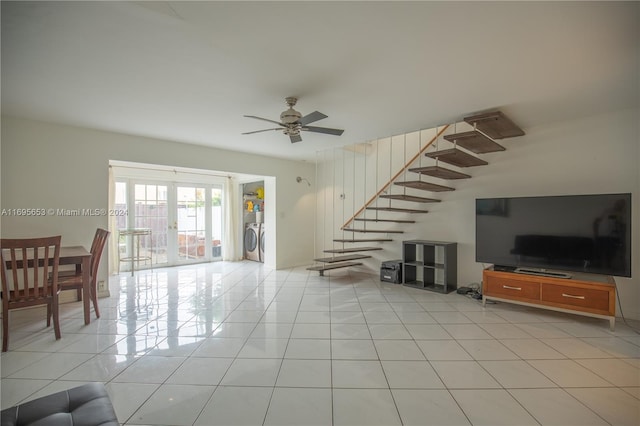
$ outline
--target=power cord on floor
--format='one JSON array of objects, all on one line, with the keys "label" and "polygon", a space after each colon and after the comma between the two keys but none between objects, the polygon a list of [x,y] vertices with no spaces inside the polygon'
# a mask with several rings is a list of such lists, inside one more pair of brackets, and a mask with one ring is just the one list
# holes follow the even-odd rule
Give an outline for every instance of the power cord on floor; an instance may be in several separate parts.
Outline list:
[{"label": "power cord on floor", "polygon": [[481,287],[480,283],[472,283],[467,286],[458,289],[458,294],[461,294],[467,297],[479,301],[483,300],[482,299]]},{"label": "power cord on floor", "polygon": [[472,289],[472,292],[471,292],[466,295],[472,298],[472,299],[480,301],[482,300],[481,285],[480,283],[472,283],[468,286]]},{"label": "power cord on floor", "polygon": [[618,306],[620,307],[620,314],[623,321],[625,325],[635,332],[636,334],[640,334],[640,330],[630,325],[627,321],[623,313],[622,306],[620,299],[617,283],[613,280],[616,293],[616,297],[618,302]]}]

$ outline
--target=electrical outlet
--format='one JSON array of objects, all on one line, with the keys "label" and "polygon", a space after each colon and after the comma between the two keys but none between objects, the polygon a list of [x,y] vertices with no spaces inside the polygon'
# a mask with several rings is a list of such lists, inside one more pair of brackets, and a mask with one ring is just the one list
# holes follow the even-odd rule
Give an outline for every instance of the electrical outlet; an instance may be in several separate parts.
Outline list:
[{"label": "electrical outlet", "polygon": [[106,287],[105,281],[104,280],[100,280],[99,282],[98,280],[98,290],[99,292],[103,292],[107,290]]}]

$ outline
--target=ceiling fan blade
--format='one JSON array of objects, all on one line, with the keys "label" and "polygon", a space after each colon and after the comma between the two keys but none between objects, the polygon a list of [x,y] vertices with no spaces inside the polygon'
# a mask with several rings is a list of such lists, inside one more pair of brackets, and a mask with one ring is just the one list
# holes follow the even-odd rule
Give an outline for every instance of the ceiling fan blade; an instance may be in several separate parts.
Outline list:
[{"label": "ceiling fan blade", "polygon": [[335,135],[339,136],[343,134],[344,130],[340,129],[335,129],[322,127],[310,126],[304,126],[301,130],[309,131],[319,133]]},{"label": "ceiling fan blade", "polygon": [[324,114],[317,111],[315,111],[303,117],[299,120],[299,123],[304,126],[305,125],[328,117],[328,116]]},{"label": "ceiling fan blade", "polygon": [[299,135],[290,135],[291,144],[292,143],[301,142],[302,140],[301,136]]},{"label": "ceiling fan blade", "polygon": [[285,125],[279,122],[272,120],[255,116],[251,115],[244,115],[244,117],[252,118],[260,120],[269,122],[285,127]]},{"label": "ceiling fan blade", "polygon": [[270,129],[266,129],[254,131],[242,133],[244,135],[257,133],[269,131],[278,130],[282,130],[282,128],[272,128]]}]

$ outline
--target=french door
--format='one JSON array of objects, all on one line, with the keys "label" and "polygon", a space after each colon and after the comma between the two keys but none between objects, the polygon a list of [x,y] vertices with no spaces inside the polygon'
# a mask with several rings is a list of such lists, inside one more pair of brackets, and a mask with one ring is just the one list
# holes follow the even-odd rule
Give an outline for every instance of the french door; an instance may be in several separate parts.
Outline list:
[{"label": "french door", "polygon": [[201,261],[221,259],[222,221],[222,187],[205,186],[195,185],[191,186],[179,185],[175,187],[176,201],[176,208],[171,211],[176,215],[173,224],[177,246],[177,263],[191,263]]},{"label": "french door", "polygon": [[[141,260],[135,267],[168,266],[217,260],[221,260],[222,248],[222,185],[210,184],[187,184],[167,182],[154,182],[131,179],[116,182],[116,198],[119,204],[125,202],[127,206],[117,206],[128,211],[130,215],[118,221],[118,229],[129,228],[142,228],[150,230],[150,234],[138,237],[139,241],[128,241],[129,236],[120,236],[120,258],[130,258],[132,248]],[[130,266],[123,263],[120,270],[126,270]]]}]

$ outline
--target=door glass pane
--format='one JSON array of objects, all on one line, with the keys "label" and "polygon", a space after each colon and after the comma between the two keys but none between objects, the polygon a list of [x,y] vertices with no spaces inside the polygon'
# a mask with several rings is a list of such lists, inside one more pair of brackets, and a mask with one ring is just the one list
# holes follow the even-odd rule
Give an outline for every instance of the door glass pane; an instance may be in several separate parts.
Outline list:
[{"label": "door glass pane", "polygon": [[135,200],[145,200],[146,198],[146,185],[135,185],[134,194],[135,192]]},{"label": "door glass pane", "polygon": [[134,228],[149,228],[152,235],[140,237],[140,257],[151,257],[151,264],[163,264],[167,263],[167,230],[168,226],[167,185],[160,185],[134,184],[135,204],[135,213]]},{"label": "door glass pane", "polygon": [[212,244],[212,255],[214,258],[218,258],[222,256],[222,231],[223,227],[222,212],[222,188],[211,188],[211,194],[212,222],[211,226]]},{"label": "door glass pane", "polygon": [[[124,212],[128,212],[127,195],[127,182],[115,182],[115,203],[114,207],[117,211]],[[124,236],[120,236],[118,242],[119,259],[127,256],[127,250],[126,237]],[[128,228],[128,215],[118,215],[115,217],[117,230]]]},{"label": "door glass pane", "polygon": [[[127,186],[126,182],[115,182],[115,202],[114,209],[119,212],[127,212]],[[116,229],[122,229],[127,227],[127,223],[128,217],[125,215],[115,215],[116,223]]]},{"label": "door glass pane", "polygon": [[177,220],[178,256],[179,260],[189,260],[206,258],[205,245],[205,239],[206,235],[205,224],[205,189],[196,187],[177,187]]}]

